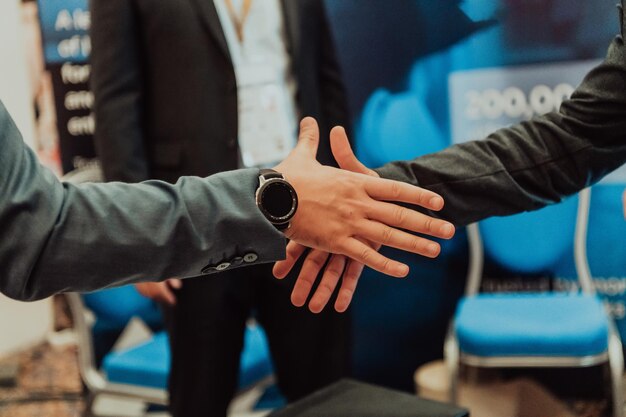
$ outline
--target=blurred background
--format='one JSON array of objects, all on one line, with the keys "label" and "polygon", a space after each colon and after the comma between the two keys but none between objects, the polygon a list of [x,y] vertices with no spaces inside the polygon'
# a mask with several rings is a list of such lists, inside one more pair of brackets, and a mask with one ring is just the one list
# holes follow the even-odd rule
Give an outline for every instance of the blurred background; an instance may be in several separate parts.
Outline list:
[{"label": "blurred background", "polygon": [[[482,138],[497,129],[559,108],[591,68],[600,62],[619,28],[614,0],[328,0],[324,2],[347,92],[355,148],[360,159],[371,168],[399,159],[410,159],[464,141]],[[99,166],[92,136],[96,128],[90,84],[90,10],[88,0],[3,1],[0,5],[0,95],[43,164],[60,176]],[[79,373],[79,344],[92,343],[95,370],[107,353],[143,343],[164,328],[159,310],[151,300],[136,301],[138,296],[130,290],[113,296],[129,312],[113,318],[98,313],[98,298],[82,298],[83,305],[73,309],[65,296],[30,304],[19,304],[0,296],[0,376],[0,416],[82,416],[91,389]],[[444,243],[440,258],[432,260],[387,250],[411,265],[411,276],[401,281],[385,278],[367,269],[362,278],[351,309],[350,375],[357,379],[409,392],[416,392],[416,370],[442,359],[444,341],[458,302],[464,293],[469,260],[467,234],[461,229],[453,240]],[[553,231],[541,215],[519,229],[508,224],[509,240],[531,239],[527,259],[550,258],[536,268],[512,268],[497,249],[486,248],[482,292],[575,291],[579,285],[572,251],[577,198],[561,203],[570,222]],[[588,215],[587,258],[595,287],[608,309],[622,338],[626,335],[626,230],[621,199],[626,177],[622,169],[593,188]],[[610,415],[610,402],[599,388],[606,382],[603,372],[588,368],[577,371],[505,372],[497,377],[507,381],[521,377],[530,378],[566,404],[571,415]],[[271,382],[247,397],[239,396],[231,414],[260,413],[284,403],[279,391]],[[112,403],[101,406],[105,415],[166,413],[155,406]],[[86,318],[91,340],[84,341],[74,326],[82,308],[97,311]],[[131,1],[145,7],[149,1]]]}]

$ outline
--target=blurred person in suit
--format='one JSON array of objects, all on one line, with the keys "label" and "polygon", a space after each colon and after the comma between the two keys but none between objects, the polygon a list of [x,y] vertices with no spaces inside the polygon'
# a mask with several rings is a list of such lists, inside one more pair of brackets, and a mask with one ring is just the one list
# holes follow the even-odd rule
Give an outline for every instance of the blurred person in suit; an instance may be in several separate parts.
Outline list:
[{"label": "blurred person in suit", "polygon": [[[322,138],[326,139],[331,126],[349,124],[346,97],[322,0],[188,0],[182,1],[92,0],[92,83],[95,96],[96,146],[107,181],[139,182],[150,178],[173,182],[183,175],[205,176],[242,167],[265,167],[283,159],[295,143],[298,117],[308,115],[318,119]],[[237,387],[238,368],[246,321],[253,315],[262,324],[268,336],[279,387],[290,402],[347,375],[349,357],[349,316],[329,311],[316,316],[295,308],[289,302],[290,285],[272,279],[271,266],[263,265],[224,273],[211,279],[139,284],[140,293],[164,303],[171,347],[170,409],[174,416],[224,416]],[[334,164],[327,139],[321,142],[317,157],[324,164]]]}]

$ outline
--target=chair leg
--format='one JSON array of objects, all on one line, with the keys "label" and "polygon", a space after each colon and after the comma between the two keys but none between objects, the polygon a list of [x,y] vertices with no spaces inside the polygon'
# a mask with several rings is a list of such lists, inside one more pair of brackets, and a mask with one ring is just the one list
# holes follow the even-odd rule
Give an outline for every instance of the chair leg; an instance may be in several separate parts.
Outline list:
[{"label": "chair leg", "polygon": [[612,392],[613,414],[614,417],[624,417],[624,394],[623,390],[624,362],[622,345],[616,330],[613,326],[609,336],[609,346],[608,350],[609,356],[609,363],[611,378]]},{"label": "chair leg", "polygon": [[458,404],[459,398],[458,388],[459,382],[459,376],[460,356],[458,342],[453,331],[453,326],[451,326],[444,345],[444,354],[449,376],[449,401],[453,404]]}]

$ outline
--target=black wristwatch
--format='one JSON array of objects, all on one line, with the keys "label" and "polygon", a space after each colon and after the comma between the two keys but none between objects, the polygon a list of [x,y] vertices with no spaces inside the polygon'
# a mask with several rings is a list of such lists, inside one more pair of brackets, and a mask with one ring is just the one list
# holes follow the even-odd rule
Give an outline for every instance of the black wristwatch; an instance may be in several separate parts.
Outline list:
[{"label": "black wristwatch", "polygon": [[259,179],[260,183],[255,195],[256,203],[259,208],[266,218],[278,229],[283,231],[289,228],[291,220],[297,211],[298,203],[298,198],[295,190],[291,184],[287,181],[281,173],[270,169],[261,169]]}]

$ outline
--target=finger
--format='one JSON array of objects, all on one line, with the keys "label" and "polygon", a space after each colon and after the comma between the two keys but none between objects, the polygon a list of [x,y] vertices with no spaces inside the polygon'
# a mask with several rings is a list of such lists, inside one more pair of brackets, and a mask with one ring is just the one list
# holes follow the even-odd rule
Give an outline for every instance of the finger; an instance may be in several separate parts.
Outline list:
[{"label": "finger", "polygon": [[337,312],[342,313],[347,310],[351,302],[359,280],[364,268],[364,264],[351,260],[347,264],[342,280],[342,283],[334,307]]},{"label": "finger", "polygon": [[327,252],[319,250],[311,250],[307,255],[299,275],[292,291],[291,298],[292,304],[298,307],[304,306],[307,300],[318,275],[324,266],[330,254]]},{"label": "finger", "polygon": [[177,290],[181,288],[183,284],[181,279],[175,278],[173,278],[166,281],[169,286],[170,287]]},{"label": "finger", "polygon": [[339,126],[335,126],[330,133],[330,142],[333,155],[340,168],[350,171],[377,177],[379,175],[374,171],[369,169],[358,160],[354,154],[348,139],[345,129]]},{"label": "finger", "polygon": [[286,259],[281,261],[276,262],[273,268],[273,272],[274,276],[278,279],[282,279],[286,277],[292,269],[306,249],[306,247],[297,243],[294,241],[290,241],[287,246],[286,253]]},{"label": "finger", "polygon": [[333,255],[326,266],[321,280],[309,304],[310,311],[317,314],[321,312],[327,304],[331,297],[343,273],[347,260],[345,256],[341,255]]},{"label": "finger", "polygon": [[370,219],[379,221],[381,223],[395,227],[444,239],[449,239],[453,237],[455,233],[455,228],[453,224],[443,220],[433,218],[417,211],[400,206],[395,204],[389,203],[376,202],[368,207],[366,215]]},{"label": "finger", "polygon": [[172,291],[166,286],[165,285],[159,295],[159,297],[160,301],[170,306],[175,306],[176,304],[176,297]]},{"label": "finger", "polygon": [[318,125],[315,119],[311,117],[305,117],[300,124],[300,132],[297,144],[293,152],[303,152],[311,157],[316,158],[319,141],[319,130]]},{"label": "finger", "polygon": [[373,198],[377,200],[392,201],[407,203],[420,206],[431,210],[438,211],[442,209],[444,205],[444,201],[442,197],[431,191],[405,183],[391,180],[376,178],[368,178],[365,187],[368,194]]},{"label": "finger", "polygon": [[357,231],[360,237],[370,241],[378,243],[382,245],[391,247],[410,252],[430,258],[434,258],[439,255],[441,248],[439,244],[430,240],[417,236],[408,233],[374,221],[366,221],[358,226]]},{"label": "finger", "polygon": [[395,277],[402,278],[407,276],[409,271],[408,265],[396,261],[388,258],[382,255],[372,248],[356,239],[352,238],[342,245],[341,253],[348,257],[360,262],[373,269],[384,274]]}]

